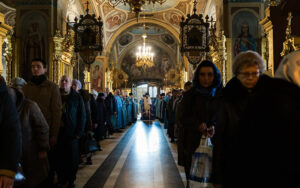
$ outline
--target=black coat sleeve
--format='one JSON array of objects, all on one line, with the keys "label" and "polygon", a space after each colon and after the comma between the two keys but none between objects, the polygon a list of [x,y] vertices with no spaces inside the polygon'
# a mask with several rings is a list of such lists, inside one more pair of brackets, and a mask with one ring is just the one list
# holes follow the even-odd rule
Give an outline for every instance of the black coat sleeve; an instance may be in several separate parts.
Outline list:
[{"label": "black coat sleeve", "polygon": [[20,160],[21,156],[21,129],[18,116],[15,105],[13,103],[9,95],[5,84],[3,82],[0,86],[0,153],[1,151],[0,158],[0,176],[3,175],[8,176],[14,178],[15,174],[17,170],[17,165]]},{"label": "black coat sleeve", "polygon": [[83,134],[84,129],[86,121],[86,115],[84,103],[82,98],[80,96],[79,98],[79,103],[77,111],[77,124],[75,134],[76,136],[81,137]]}]

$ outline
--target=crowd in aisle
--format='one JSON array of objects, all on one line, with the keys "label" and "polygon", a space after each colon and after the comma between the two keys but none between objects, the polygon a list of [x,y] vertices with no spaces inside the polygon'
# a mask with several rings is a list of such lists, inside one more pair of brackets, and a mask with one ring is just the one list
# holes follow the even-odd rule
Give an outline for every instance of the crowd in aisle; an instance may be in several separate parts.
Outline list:
[{"label": "crowd in aisle", "polygon": [[117,89],[113,95],[108,89],[103,93],[99,93],[94,90],[89,94],[88,90],[83,89],[80,81],[66,76],[62,76],[58,85],[48,80],[46,75],[47,69],[45,61],[41,59],[33,59],[31,64],[32,78],[28,83],[23,79],[18,77],[13,79],[9,88],[1,77],[1,119],[0,143],[3,154],[0,158],[0,187],[10,185],[14,182],[14,187],[30,188],[75,187],[76,176],[79,165],[89,165],[93,164],[92,159],[93,153],[97,151],[101,151],[101,140],[111,137],[116,132],[120,133],[128,126],[132,125],[137,119],[137,110],[138,104],[134,99],[132,93],[122,92]]}]

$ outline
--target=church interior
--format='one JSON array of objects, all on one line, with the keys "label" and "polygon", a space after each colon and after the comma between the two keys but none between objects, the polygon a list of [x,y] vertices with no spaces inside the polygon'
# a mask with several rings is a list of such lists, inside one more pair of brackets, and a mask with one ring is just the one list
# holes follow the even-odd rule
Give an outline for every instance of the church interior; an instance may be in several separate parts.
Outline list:
[{"label": "church interior", "polygon": [[[9,87],[15,77],[23,78],[27,83],[32,78],[31,67],[32,59],[39,58],[46,62],[48,79],[58,85],[64,75],[80,81],[84,89],[90,92],[105,93],[107,89],[111,91],[121,90],[123,96],[132,93],[137,102],[138,112],[143,112],[139,105],[146,93],[154,100],[160,94],[184,89],[185,83],[193,81],[194,72],[201,61],[206,60],[213,62],[220,72],[222,82],[224,86],[235,76],[232,67],[234,59],[239,53],[251,50],[257,52],[264,59],[265,75],[273,77],[283,58],[290,53],[300,49],[300,0],[0,0],[0,72]],[[166,188],[189,187],[183,167],[177,164],[177,146],[169,141],[163,122],[148,118],[148,121],[137,121],[135,125],[114,133],[110,139],[101,140],[102,151],[94,152],[92,165],[79,165],[75,187],[83,187],[92,188],[97,187]]]}]

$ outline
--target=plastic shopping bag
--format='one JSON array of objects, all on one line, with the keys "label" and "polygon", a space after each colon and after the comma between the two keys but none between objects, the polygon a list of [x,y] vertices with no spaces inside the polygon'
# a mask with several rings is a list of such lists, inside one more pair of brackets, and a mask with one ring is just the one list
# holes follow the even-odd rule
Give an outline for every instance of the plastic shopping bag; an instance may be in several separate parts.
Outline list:
[{"label": "plastic shopping bag", "polygon": [[193,155],[189,181],[190,183],[190,188],[213,188],[213,184],[211,183],[212,165],[212,155],[213,147],[211,142],[209,138],[203,135],[201,139],[200,144]]}]

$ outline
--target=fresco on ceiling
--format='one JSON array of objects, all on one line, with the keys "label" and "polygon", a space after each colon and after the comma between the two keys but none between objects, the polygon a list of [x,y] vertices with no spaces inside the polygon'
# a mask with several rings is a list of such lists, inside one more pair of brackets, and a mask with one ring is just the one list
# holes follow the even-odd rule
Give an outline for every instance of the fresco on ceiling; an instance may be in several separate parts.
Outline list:
[{"label": "fresco on ceiling", "polygon": [[[164,30],[163,28],[151,25],[146,25],[145,29],[148,36],[149,35],[159,35],[164,33],[165,32],[165,28]],[[131,33],[137,35],[142,35],[144,33],[144,29],[143,25],[139,25],[141,26],[136,26],[130,30],[128,31]]]},{"label": "fresco on ceiling", "polygon": [[181,21],[182,15],[177,12],[173,11],[169,11],[165,16],[167,21],[172,25],[176,27],[180,27],[180,23]]},{"label": "fresco on ceiling", "polygon": [[126,46],[127,45],[132,41],[133,37],[131,34],[127,33],[123,35],[119,38],[119,40],[118,41],[121,46]]},{"label": "fresco on ceiling", "polygon": [[150,68],[146,68],[145,72],[141,67],[137,67],[135,64],[136,62],[136,52],[138,47],[133,48],[129,51],[127,53],[124,57],[121,62],[121,69],[129,75],[129,82],[140,80],[155,79],[163,80],[166,74],[170,69],[175,67],[175,62],[173,62],[169,54],[164,50],[158,46],[153,44],[150,44],[155,55],[154,58],[154,66]]},{"label": "fresco on ceiling", "polygon": [[175,42],[173,37],[171,35],[167,34],[163,34],[162,36],[161,34],[161,38],[163,42],[169,45],[175,44],[173,43]]},{"label": "fresco on ceiling", "polygon": [[19,31],[25,31],[22,34],[23,43],[22,47],[23,51],[23,63],[20,70],[22,70],[21,76],[26,80],[30,79],[31,69],[31,60],[35,58],[40,58],[46,60],[47,60],[48,54],[48,39],[47,32],[48,34],[47,25],[47,21],[40,13],[34,12],[24,18],[22,22],[22,26]]},{"label": "fresco on ceiling", "polygon": [[232,35],[234,44],[233,45],[233,52],[234,56],[235,56],[241,52],[249,50],[257,51],[258,30],[258,19],[255,15],[250,12],[246,11],[241,11],[234,16],[232,23]]},{"label": "fresco on ceiling", "polygon": [[[143,6],[143,11],[146,12],[154,12],[161,11],[172,8],[173,7],[177,5],[180,0],[170,0],[168,1],[167,1],[161,5],[159,3],[155,3],[154,6],[151,2],[151,4],[145,3],[147,4]],[[121,3],[117,6],[116,7],[123,10],[130,11],[130,6],[128,4],[124,5],[125,4]]]},{"label": "fresco on ceiling", "polygon": [[108,16],[105,23],[107,31],[108,30],[113,30],[117,28],[122,24],[120,23],[124,23],[126,15],[125,14],[125,13],[117,11],[114,12]]},{"label": "fresco on ceiling", "polygon": [[103,91],[103,78],[104,80],[103,73],[103,62],[101,60],[97,59],[96,60],[91,66],[91,85],[92,89],[96,90],[98,92]]}]

